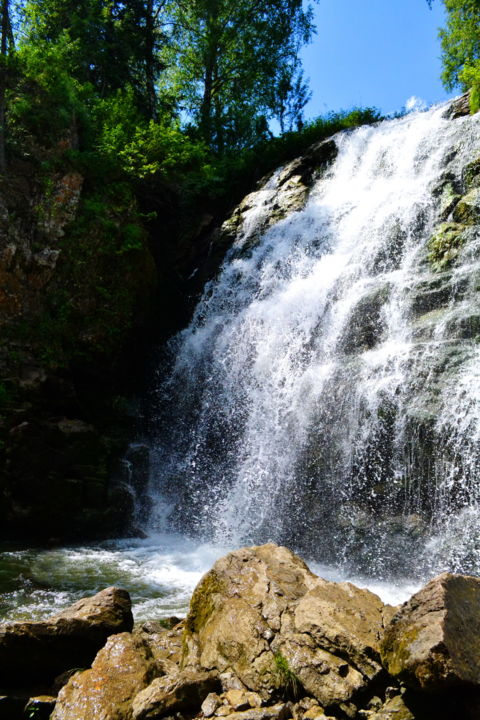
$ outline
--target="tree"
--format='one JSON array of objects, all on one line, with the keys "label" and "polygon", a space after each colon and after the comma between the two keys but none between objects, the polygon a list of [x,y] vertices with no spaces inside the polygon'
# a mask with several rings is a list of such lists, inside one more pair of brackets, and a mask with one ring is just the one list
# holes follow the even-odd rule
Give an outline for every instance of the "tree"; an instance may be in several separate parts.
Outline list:
[{"label": "tree", "polygon": [[5,137],[6,121],[6,98],[8,74],[8,61],[10,53],[14,50],[14,40],[13,36],[10,12],[10,4],[9,0],[2,0],[1,5],[1,20],[0,57],[0,172],[5,174],[6,166]]},{"label": "tree", "polygon": [[69,44],[70,56],[68,71],[78,82],[91,84],[97,94],[103,97],[129,86],[133,89],[139,107],[149,119],[156,116],[156,83],[158,75],[162,68],[159,52],[163,39],[159,23],[165,0],[108,0],[78,0],[28,0],[26,14],[26,28],[27,44],[36,48],[58,43]]},{"label": "tree", "polygon": [[[479,109],[480,101],[480,0],[443,0],[447,14],[447,23],[445,28],[440,30],[439,34],[441,39],[443,68],[442,79],[445,86],[449,91],[459,87],[464,90],[472,88],[471,104],[473,110]],[[430,6],[433,0],[427,0]]]},{"label": "tree", "polygon": [[282,126],[291,119],[298,121],[308,97],[298,58],[300,46],[309,41],[314,30],[311,7],[303,8],[301,0],[179,0],[169,3],[172,43],[170,50],[170,70],[164,78],[178,96],[181,108],[194,122],[203,140],[217,153],[222,154],[227,149],[247,147],[268,133],[268,121],[276,116]]}]

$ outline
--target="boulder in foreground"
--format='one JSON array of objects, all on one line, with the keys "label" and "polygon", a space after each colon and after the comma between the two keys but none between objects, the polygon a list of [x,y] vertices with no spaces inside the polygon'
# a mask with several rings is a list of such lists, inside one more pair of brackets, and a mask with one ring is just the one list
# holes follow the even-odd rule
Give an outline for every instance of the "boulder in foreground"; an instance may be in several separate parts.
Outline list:
[{"label": "boulder in foreground", "polygon": [[470,685],[480,686],[480,578],[444,573],[431,581],[402,606],[387,627],[381,650],[383,663],[389,673],[411,687],[431,691],[441,691],[452,687]]},{"label": "boulder in foreground", "polygon": [[194,592],[186,622],[184,666],[214,672],[260,694],[265,700],[306,695],[312,696],[324,707],[347,702],[360,692],[364,692],[382,671],[379,650],[384,624],[385,606],[375,594],[346,583],[334,583],[319,578],[310,571],[303,561],[286,548],[268,544],[235,551],[217,561],[210,572],[205,575]]},{"label": "boulder in foreground", "polygon": [[130,597],[127,591],[114,587],[110,587],[89,598],[82,599],[66,610],[43,622],[0,623],[0,663],[3,685],[26,685],[30,682],[46,682],[51,683],[56,676],[71,668],[86,668],[90,666],[97,653],[105,644],[109,636],[113,634],[132,630],[133,622]]}]

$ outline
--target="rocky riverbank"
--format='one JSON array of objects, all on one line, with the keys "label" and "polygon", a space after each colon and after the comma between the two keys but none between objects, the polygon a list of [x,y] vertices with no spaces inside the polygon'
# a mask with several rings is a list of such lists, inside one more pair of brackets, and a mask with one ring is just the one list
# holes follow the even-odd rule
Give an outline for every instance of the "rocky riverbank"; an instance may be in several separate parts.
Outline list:
[{"label": "rocky riverbank", "polygon": [[320,718],[386,720],[394,717],[403,720],[474,720],[480,712],[480,579],[446,573],[434,579],[398,609],[383,604],[376,595],[349,583],[331,583],[313,574],[302,560],[285,548],[271,544],[235,551],[217,561],[196,587],[186,620],[170,619],[168,628],[155,621],[133,627],[129,598],[125,591],[109,588],[49,620],[35,623],[15,623],[0,625],[0,664],[3,670],[0,691],[0,719],[51,718],[55,720],[139,720],[225,718],[232,720],[315,720]]}]

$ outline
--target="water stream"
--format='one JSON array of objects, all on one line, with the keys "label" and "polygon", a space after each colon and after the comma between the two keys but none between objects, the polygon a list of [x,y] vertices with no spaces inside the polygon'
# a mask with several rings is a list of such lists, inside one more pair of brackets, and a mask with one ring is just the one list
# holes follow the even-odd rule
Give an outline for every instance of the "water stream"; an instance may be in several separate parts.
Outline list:
[{"label": "water stream", "polygon": [[192,587],[217,557],[230,548],[273,540],[298,550],[318,572],[332,579],[351,579],[376,590],[387,601],[400,602],[429,577],[446,569],[480,574],[480,344],[480,240],[477,226],[468,227],[458,261],[440,273],[428,260],[428,242],[439,222],[450,219],[447,199],[461,187],[463,169],[480,151],[480,117],[446,120],[444,107],[335,136],[338,157],[316,182],[304,207],[262,230],[285,189],[280,169],[249,201],[239,234],[216,279],[208,283],[189,327],[172,340],[152,391],[157,400],[150,427],[152,511],[146,540],[113,541],[81,548],[63,548],[47,551],[7,550],[0,555],[4,592],[0,612],[9,617],[32,613],[40,617],[87,593],[116,582],[132,591],[137,619],[184,613]]}]

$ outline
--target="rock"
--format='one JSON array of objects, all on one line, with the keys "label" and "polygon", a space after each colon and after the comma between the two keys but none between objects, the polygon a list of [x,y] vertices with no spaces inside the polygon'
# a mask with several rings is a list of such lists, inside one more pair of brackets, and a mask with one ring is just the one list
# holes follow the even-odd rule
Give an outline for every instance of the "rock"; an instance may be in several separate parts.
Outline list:
[{"label": "rock", "polygon": [[24,711],[26,717],[36,720],[47,720],[50,718],[56,702],[56,698],[48,695],[41,695],[30,698],[25,706]]},{"label": "rock", "polygon": [[454,186],[449,181],[443,187],[439,202],[440,206],[438,211],[440,220],[446,221],[456,206],[461,197],[455,190]]},{"label": "rock", "polygon": [[326,716],[322,707],[318,705],[314,705],[303,713],[303,718],[306,720],[316,720],[316,718],[321,718]]},{"label": "rock", "polygon": [[287,720],[292,717],[292,710],[289,703],[279,703],[275,705],[266,707],[251,709],[241,712],[233,712],[228,715],[229,720]]},{"label": "rock", "polygon": [[195,672],[191,670],[186,670],[177,674],[155,679],[148,687],[138,693],[133,702],[133,720],[153,720],[164,715],[187,711],[195,712],[199,710],[203,702],[210,693],[217,692],[220,688],[220,682],[216,673],[200,672]]},{"label": "rock", "polygon": [[2,668],[3,682],[18,682],[20,678],[23,683],[45,681],[52,682],[57,675],[71,668],[89,667],[98,651],[112,634],[131,630],[133,625],[130,597],[126,591],[111,586],[92,597],[82,599],[66,610],[46,621],[38,622],[5,623],[0,625],[0,664]]},{"label": "rock", "polygon": [[231,689],[225,693],[225,698],[229,705],[235,710],[240,711],[245,710],[251,706],[250,701],[248,694],[241,690],[235,689]]},{"label": "rock", "polygon": [[222,702],[219,696],[215,693],[209,693],[203,702],[201,706],[201,711],[205,717],[211,717],[220,706],[221,706]]},{"label": "rock", "polygon": [[142,639],[129,633],[121,633],[110,637],[105,646],[97,655],[91,669],[75,674],[59,693],[52,720],[126,720],[131,717],[131,708],[134,697],[150,683],[157,669],[149,649]]},{"label": "rock", "polygon": [[170,629],[165,628],[160,622],[150,622],[144,623],[139,627],[134,629],[134,633],[139,635],[148,646],[153,657],[157,665],[161,670],[163,674],[174,674],[179,672],[182,652],[182,640],[184,628],[184,621],[179,621]]},{"label": "rock", "polygon": [[455,119],[459,117],[465,116],[470,114],[470,91],[460,96],[452,101],[444,115],[447,119]]},{"label": "rock", "polygon": [[392,720],[393,718],[396,720],[414,720],[414,716],[410,710],[405,704],[404,699],[399,695],[387,700],[381,708],[368,716],[369,720]]},{"label": "rock", "polygon": [[[450,222],[440,224],[436,229],[428,244],[429,251],[428,258],[435,270],[440,271],[444,270],[450,266],[457,258],[465,242],[465,233],[466,225],[459,222]],[[456,209],[454,216],[457,220],[459,216]],[[431,310],[433,306],[426,306],[425,310]]]},{"label": "rock", "polygon": [[474,188],[459,200],[453,213],[453,219],[457,222],[469,225],[480,223],[480,188]]},{"label": "rock", "polygon": [[[240,256],[250,253],[257,243],[264,231],[292,213],[302,209],[307,201],[311,186],[316,178],[327,169],[334,160],[338,152],[337,144],[332,138],[312,145],[303,156],[287,163],[274,174],[266,177],[259,181],[257,190],[248,194],[234,210],[230,217],[210,234],[210,245],[209,254],[211,258],[216,258],[215,271],[219,264],[219,259],[234,243]],[[207,268],[206,276],[211,275],[213,269],[208,261],[202,265]],[[255,208],[255,224],[250,222],[252,208]],[[205,269],[200,274],[205,281]]]},{"label": "rock", "polygon": [[262,705],[262,700],[261,696],[257,693],[253,692],[248,692],[246,693],[248,700],[248,701],[251,707],[261,707]]},{"label": "rock", "polygon": [[80,620],[86,623],[91,631],[97,631],[107,637],[111,634],[125,631],[130,632],[133,627],[133,616],[131,610],[131,601],[128,591],[115,587],[109,587],[91,597],[83,598],[65,610],[51,618],[51,622],[63,628],[70,622],[73,630]]},{"label": "rock", "polygon": [[469,190],[480,185],[480,158],[477,159],[466,165],[463,170],[462,174],[465,185],[468,191]]},{"label": "rock", "polygon": [[444,573],[430,582],[401,607],[387,627],[381,648],[382,661],[388,672],[409,686],[431,691],[443,691],[456,686],[469,685],[480,685],[480,579],[459,575]]},{"label": "rock", "polygon": [[315,576],[301,560],[285,548],[270,544],[264,546],[242,549],[221,558],[200,582],[193,595],[185,627],[185,666],[218,672],[223,679],[225,673],[233,673],[245,687],[260,694],[265,701],[276,695],[285,698],[298,696],[302,688],[325,707],[347,701],[361,689],[365,689],[381,672],[379,645],[383,630],[383,604],[377,596],[346,583],[332,583]]}]

